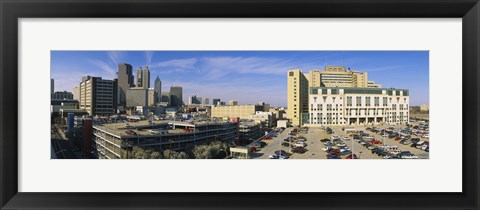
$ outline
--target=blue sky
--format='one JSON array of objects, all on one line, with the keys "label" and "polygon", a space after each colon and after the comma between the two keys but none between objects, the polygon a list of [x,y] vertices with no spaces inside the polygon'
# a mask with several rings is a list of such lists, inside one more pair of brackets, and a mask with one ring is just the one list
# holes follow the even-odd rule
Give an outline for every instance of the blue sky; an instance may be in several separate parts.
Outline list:
[{"label": "blue sky", "polygon": [[185,103],[189,95],[195,95],[212,99],[219,98],[223,101],[238,100],[240,104],[253,104],[261,101],[269,103],[273,106],[287,106],[287,70],[294,68],[299,68],[305,73],[313,69],[323,70],[326,65],[337,65],[363,72],[368,72],[368,79],[380,84],[386,88],[405,88],[410,90],[410,102],[412,106],[429,103],[429,56],[428,51],[51,51],[51,77],[55,79],[55,91],[70,91],[79,84],[83,75],[99,76],[105,79],[112,79],[116,77],[117,63],[128,63],[132,65],[135,73],[138,66],[149,66],[151,73],[151,88],[158,74],[162,82],[162,92],[168,92],[171,86],[182,86],[184,91],[183,96]]}]

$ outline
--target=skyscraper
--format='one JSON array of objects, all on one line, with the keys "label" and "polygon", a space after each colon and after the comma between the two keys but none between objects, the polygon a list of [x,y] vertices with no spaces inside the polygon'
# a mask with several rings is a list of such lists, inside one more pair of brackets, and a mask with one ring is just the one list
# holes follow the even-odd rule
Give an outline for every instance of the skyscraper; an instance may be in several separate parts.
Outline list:
[{"label": "skyscraper", "polygon": [[142,67],[138,67],[137,71],[136,72],[136,87],[143,87],[143,83],[141,82],[143,82],[142,78],[143,72]]},{"label": "skyscraper", "polygon": [[83,76],[80,86],[80,109],[87,111],[91,115],[109,115],[114,114],[116,110],[118,85],[118,80],[105,80],[100,77]]},{"label": "skyscraper", "polygon": [[55,79],[51,78],[51,94],[54,94],[54,80]]},{"label": "skyscraper", "polygon": [[150,72],[148,66],[144,67],[146,68],[139,67],[137,70],[136,75],[136,87],[142,87],[145,89],[151,88],[150,87]]},{"label": "skyscraper", "polygon": [[118,104],[124,106],[126,105],[126,93],[128,89],[134,86],[134,80],[132,72],[132,67],[130,64],[122,63],[118,65],[118,70],[117,74],[118,80]]},{"label": "skyscraper", "polygon": [[288,103],[287,116],[291,121],[292,125],[303,125],[304,120],[308,120],[308,93],[309,83],[307,79],[300,69],[293,69],[288,71],[288,77],[287,81],[288,85]]},{"label": "skyscraper", "polygon": [[142,84],[145,89],[149,89],[150,87],[150,71],[148,66],[146,66],[145,68],[144,66],[142,77]]},{"label": "skyscraper", "polygon": [[171,106],[179,107],[183,105],[183,88],[179,86],[171,86],[170,91],[170,96]]},{"label": "skyscraper", "polygon": [[161,102],[161,81],[158,76],[157,76],[154,83],[154,89],[156,97],[155,102],[156,103]]}]

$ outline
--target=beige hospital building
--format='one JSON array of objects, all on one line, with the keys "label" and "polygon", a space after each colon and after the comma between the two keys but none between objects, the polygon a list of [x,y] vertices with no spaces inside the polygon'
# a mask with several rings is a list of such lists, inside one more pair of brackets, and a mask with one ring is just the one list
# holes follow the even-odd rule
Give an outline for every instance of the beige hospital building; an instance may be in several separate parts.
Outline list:
[{"label": "beige hospital building", "polygon": [[316,70],[312,70],[305,74],[299,69],[293,69],[288,71],[287,81],[288,85],[288,103],[287,116],[291,121],[292,125],[348,125],[355,124],[402,123],[408,122],[408,107],[409,101],[408,90],[404,89],[391,89],[381,88],[381,85],[368,80],[368,73],[347,69],[342,66],[326,66],[324,71]]}]

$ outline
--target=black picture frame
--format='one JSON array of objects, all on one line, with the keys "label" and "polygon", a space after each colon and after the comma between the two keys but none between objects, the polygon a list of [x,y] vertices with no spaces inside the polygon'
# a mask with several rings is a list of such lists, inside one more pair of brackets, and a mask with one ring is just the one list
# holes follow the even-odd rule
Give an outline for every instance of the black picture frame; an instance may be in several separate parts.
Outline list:
[{"label": "black picture frame", "polygon": [[[479,146],[478,141],[479,91],[479,30],[480,6],[477,0],[390,0],[283,0],[248,0],[244,1],[236,0],[145,0],[141,1],[129,0],[110,1],[74,0],[15,0],[0,0],[1,27],[0,118],[0,154],[0,209],[194,209],[331,209],[335,208],[352,209],[479,209]],[[366,18],[462,18],[463,53],[462,66],[462,93],[463,189],[462,193],[64,193],[26,193],[18,192],[18,112],[18,59],[18,18],[108,18],[168,17],[203,17],[214,18],[257,17],[318,18],[333,17]]]}]

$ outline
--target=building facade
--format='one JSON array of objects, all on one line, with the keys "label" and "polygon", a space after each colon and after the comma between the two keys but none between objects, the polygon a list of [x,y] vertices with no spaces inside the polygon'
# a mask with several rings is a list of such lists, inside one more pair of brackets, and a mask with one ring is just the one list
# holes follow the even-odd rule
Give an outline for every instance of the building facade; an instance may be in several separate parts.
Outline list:
[{"label": "building facade", "polygon": [[129,89],[128,88],[126,96],[127,100],[126,107],[130,108],[140,106],[148,106],[149,98],[149,90],[142,87],[133,87]]},{"label": "building facade", "polygon": [[219,105],[217,104],[221,102],[221,99],[215,99],[215,97],[212,101],[213,105],[215,106]]},{"label": "building facade", "polygon": [[316,70],[312,70],[307,74],[305,76],[309,83],[309,87],[381,87],[381,84],[376,84],[372,81],[368,81],[368,72],[361,72],[354,70],[346,69],[342,66],[325,66],[324,71]]},{"label": "building facade", "polygon": [[[121,159],[130,158],[128,152],[134,146],[138,146],[145,149],[176,150],[182,150],[187,145],[202,143],[214,140],[225,141],[234,141],[238,139],[238,122],[213,121],[208,123],[202,122],[195,122],[191,123],[187,122],[169,121],[158,121],[152,124],[146,121],[140,121],[136,123],[130,123],[127,128],[124,123],[116,123],[93,125],[93,135],[91,139],[91,150],[95,158],[104,159]],[[130,134],[125,132],[127,129],[135,132]]]},{"label": "building facade", "polygon": [[170,91],[170,105],[172,106],[179,107],[183,106],[183,88],[179,86],[171,86]]},{"label": "building facade", "polygon": [[142,69],[142,67],[138,67],[136,74],[136,87],[140,88],[141,87],[145,89],[149,89],[150,87],[150,72],[148,66],[147,66]]},{"label": "building facade", "polygon": [[122,63],[118,65],[118,70],[117,74],[118,82],[118,104],[124,106],[126,106],[126,93],[128,89],[135,86],[134,79],[132,71],[132,67],[130,64]]},{"label": "building facade", "polygon": [[162,85],[161,81],[158,76],[157,76],[154,83],[155,97],[155,104],[161,101],[161,85]]},{"label": "building facade", "polygon": [[72,100],[74,98],[72,92],[62,91],[56,91],[58,92],[54,92],[51,96],[51,99],[68,99]]},{"label": "building facade", "polygon": [[160,103],[165,105],[168,106],[169,106],[171,102],[170,97],[170,92],[162,92],[161,94]]},{"label": "building facade", "polygon": [[201,104],[201,102],[199,98],[200,97],[198,97],[195,95],[191,96],[188,98],[188,103],[189,105],[196,104]]},{"label": "building facade", "polygon": [[80,85],[80,108],[86,111],[90,115],[111,115],[116,113],[117,95],[118,86],[117,85],[117,79],[113,80],[106,80],[99,77],[84,76]]},{"label": "building facade", "polygon": [[238,101],[234,100],[229,100],[228,103],[228,105],[233,106],[234,106],[238,105]]},{"label": "building facade", "polygon": [[73,93],[72,91],[73,95],[73,99],[79,101],[80,99],[80,88],[81,87],[77,86],[73,88]]},{"label": "building facade", "polygon": [[292,69],[287,72],[288,76],[287,75],[288,103],[287,116],[291,121],[292,125],[299,125],[303,124],[308,117],[308,82],[307,77],[303,74],[301,70],[297,69]]},{"label": "building facade", "polygon": [[211,112],[211,117],[222,118],[231,118],[238,117],[242,119],[248,119],[258,111],[263,111],[264,107],[259,105],[240,105],[232,106],[228,105],[230,106],[220,106],[212,107]]},{"label": "building facade", "polygon": [[54,94],[54,80],[55,79],[51,78],[51,94]]},{"label": "building facade", "polygon": [[148,91],[148,106],[155,106],[156,104],[156,96],[154,88],[149,88]]},{"label": "building facade", "polygon": [[405,89],[367,88],[346,88],[337,87],[333,88],[323,87],[311,87],[309,97],[309,117],[305,125],[314,126],[324,126],[367,125],[377,125],[381,124],[388,125],[405,124],[409,122],[409,91]]}]

